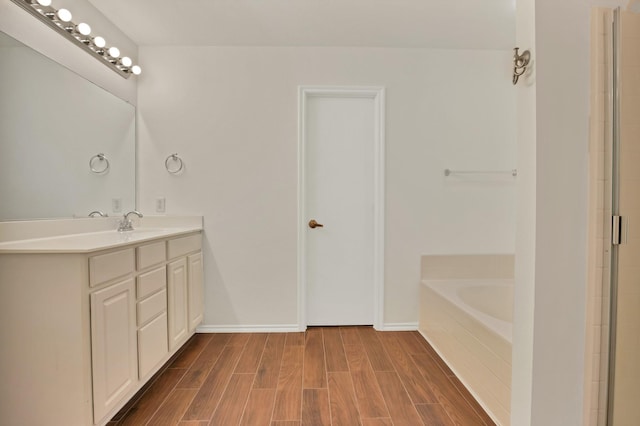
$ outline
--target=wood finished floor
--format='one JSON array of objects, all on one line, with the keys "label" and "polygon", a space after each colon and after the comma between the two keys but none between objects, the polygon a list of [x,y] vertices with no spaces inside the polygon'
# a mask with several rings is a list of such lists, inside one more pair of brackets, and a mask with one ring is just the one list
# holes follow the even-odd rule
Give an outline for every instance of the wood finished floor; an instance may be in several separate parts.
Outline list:
[{"label": "wood finished floor", "polygon": [[365,426],[409,425],[450,426],[495,425],[419,332],[378,332],[369,327],[309,327],[307,333],[197,334],[186,344],[184,349],[155,380],[142,395],[113,418],[109,425],[166,425],[199,426],[209,425],[288,426],[324,425]]}]

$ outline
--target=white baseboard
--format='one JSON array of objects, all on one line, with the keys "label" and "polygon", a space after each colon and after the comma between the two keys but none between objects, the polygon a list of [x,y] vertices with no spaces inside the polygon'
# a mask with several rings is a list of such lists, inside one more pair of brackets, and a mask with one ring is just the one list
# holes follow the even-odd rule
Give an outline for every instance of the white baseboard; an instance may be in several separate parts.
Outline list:
[{"label": "white baseboard", "polygon": [[383,327],[382,331],[414,331],[418,330],[418,323],[416,322],[413,322],[409,323],[385,323]]},{"label": "white baseboard", "polygon": [[296,332],[300,331],[297,324],[278,324],[276,325],[201,325],[196,328],[196,333],[253,333],[276,332]]},{"label": "white baseboard", "polygon": [[[278,324],[276,325],[201,325],[196,328],[196,333],[248,333],[281,332],[297,332],[301,331],[297,324]],[[412,323],[386,323],[381,331],[414,331],[418,330],[418,322]]]}]

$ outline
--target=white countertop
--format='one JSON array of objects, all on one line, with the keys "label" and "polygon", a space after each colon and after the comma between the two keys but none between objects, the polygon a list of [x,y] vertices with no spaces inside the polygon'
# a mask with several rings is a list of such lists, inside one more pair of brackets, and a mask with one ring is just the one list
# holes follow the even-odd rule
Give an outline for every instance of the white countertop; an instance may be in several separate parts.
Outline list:
[{"label": "white countertop", "polygon": [[202,231],[202,226],[184,226],[182,227],[173,227],[151,228],[142,227],[126,232],[118,232],[114,230],[74,234],[59,236],[8,241],[0,243],[0,254],[21,253],[86,253],[129,245],[157,239],[177,236]]}]

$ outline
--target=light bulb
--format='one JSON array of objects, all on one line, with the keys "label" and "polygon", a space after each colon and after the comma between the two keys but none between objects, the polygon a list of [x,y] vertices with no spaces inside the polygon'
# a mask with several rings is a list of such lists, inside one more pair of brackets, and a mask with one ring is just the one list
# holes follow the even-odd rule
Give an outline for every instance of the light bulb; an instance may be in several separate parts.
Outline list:
[{"label": "light bulb", "polygon": [[81,23],[76,26],[76,31],[82,35],[87,36],[91,33],[91,28],[88,24],[84,23]]},{"label": "light bulb", "polygon": [[140,75],[141,73],[141,68],[137,65],[135,65],[131,67],[131,72],[135,75]]},{"label": "light bulb", "polygon": [[46,7],[50,6],[51,4],[51,0],[36,0],[33,2],[31,3],[36,3],[41,6]]},{"label": "light bulb", "polygon": [[104,38],[99,36],[97,36],[93,38],[93,42],[95,46],[99,48],[103,48],[106,46],[106,42]]},{"label": "light bulb", "polygon": [[72,18],[72,15],[70,11],[66,9],[59,9],[56,14],[57,14],[58,19],[63,22],[70,22]]},{"label": "light bulb", "polygon": [[132,61],[130,58],[125,56],[126,57],[122,57],[120,61],[122,65],[126,67],[130,67],[132,65]]},{"label": "light bulb", "polygon": [[118,48],[116,47],[110,47],[108,50],[108,54],[113,58],[117,58],[120,56],[120,52]]}]

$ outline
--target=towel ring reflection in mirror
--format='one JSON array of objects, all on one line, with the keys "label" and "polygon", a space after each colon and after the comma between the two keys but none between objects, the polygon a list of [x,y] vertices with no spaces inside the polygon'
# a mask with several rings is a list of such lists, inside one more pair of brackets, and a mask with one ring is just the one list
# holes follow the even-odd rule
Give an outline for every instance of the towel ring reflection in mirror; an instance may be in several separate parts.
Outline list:
[{"label": "towel ring reflection in mirror", "polygon": [[[175,153],[168,156],[165,161],[165,166],[168,172],[172,174],[177,174],[181,172],[183,170],[184,166],[183,160],[179,157],[177,153]],[[173,168],[171,167],[170,163],[177,163]]]},{"label": "towel ring reflection in mirror", "polygon": [[[89,165],[91,172],[98,174],[102,174],[108,172],[110,165],[109,161],[103,152],[98,154],[93,156],[89,161]],[[104,163],[103,167],[98,166],[99,163]]]}]

